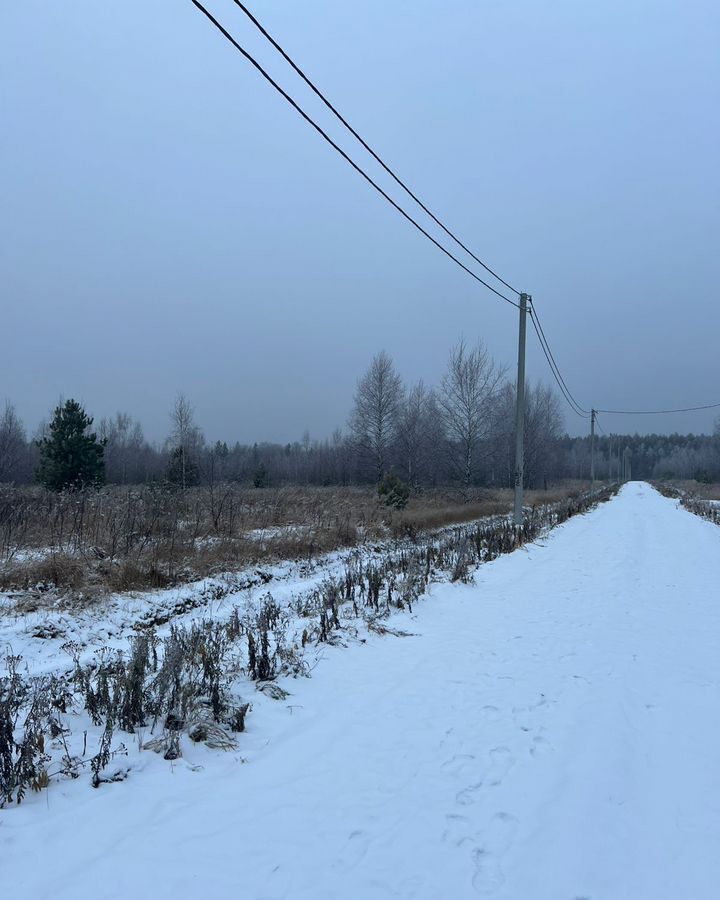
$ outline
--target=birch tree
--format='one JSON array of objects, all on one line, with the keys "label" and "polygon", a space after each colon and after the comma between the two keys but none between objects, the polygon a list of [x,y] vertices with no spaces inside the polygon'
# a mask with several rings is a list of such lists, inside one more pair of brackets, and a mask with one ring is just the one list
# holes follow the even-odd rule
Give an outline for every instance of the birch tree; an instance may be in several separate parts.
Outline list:
[{"label": "birch tree", "polygon": [[422,380],[411,388],[400,408],[398,427],[398,452],[401,470],[406,481],[417,491],[423,483],[430,481],[434,473],[434,458],[443,440],[442,430],[435,392],[431,389],[427,389]]},{"label": "birch tree", "polygon": [[349,423],[354,443],[366,462],[370,464],[376,479],[380,480],[389,467],[391,451],[397,436],[399,418],[404,395],[402,380],[396,371],[391,357],[383,350],[374,357],[368,370],[359,380],[355,395],[353,411]]},{"label": "birch tree", "polygon": [[482,442],[491,436],[497,398],[502,386],[505,373],[503,368],[495,363],[482,342],[470,351],[462,338],[451,352],[447,370],[443,378],[438,401],[448,445],[451,470],[455,480],[459,483],[463,497],[467,501],[479,460]]},{"label": "birch tree", "polygon": [[27,441],[24,427],[16,412],[15,407],[7,400],[0,420],[0,482],[19,481],[25,473],[23,464],[27,449]]},{"label": "birch tree", "polygon": [[204,441],[202,434],[195,423],[193,409],[185,395],[180,393],[177,397],[171,413],[173,429],[170,439],[172,450],[171,457],[168,468],[168,473],[172,475],[171,480],[177,483],[184,489],[190,485],[197,483],[199,476],[198,457]]}]

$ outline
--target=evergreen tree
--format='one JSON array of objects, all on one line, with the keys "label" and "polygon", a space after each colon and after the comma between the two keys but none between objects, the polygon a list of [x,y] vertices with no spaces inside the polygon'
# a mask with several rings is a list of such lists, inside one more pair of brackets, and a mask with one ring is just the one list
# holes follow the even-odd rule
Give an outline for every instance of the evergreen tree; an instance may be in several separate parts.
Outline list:
[{"label": "evergreen tree", "polygon": [[166,479],[169,483],[178,487],[184,488],[198,485],[200,480],[199,467],[193,458],[187,454],[182,446],[177,446],[170,454],[166,470]]},{"label": "evergreen tree", "polygon": [[386,473],[379,483],[378,488],[378,493],[381,500],[386,506],[401,509],[405,508],[409,499],[410,491],[409,486],[402,481],[392,469],[390,472]]},{"label": "evergreen tree", "polygon": [[268,472],[265,466],[261,461],[253,473],[252,480],[253,486],[256,488],[264,488],[268,486],[269,481]]},{"label": "evergreen tree", "polygon": [[71,399],[56,408],[49,429],[49,436],[37,442],[40,452],[40,462],[36,475],[38,481],[51,490],[59,491],[68,488],[81,488],[85,486],[101,484],[104,480],[104,446],[90,430],[93,420],[76,401]]}]

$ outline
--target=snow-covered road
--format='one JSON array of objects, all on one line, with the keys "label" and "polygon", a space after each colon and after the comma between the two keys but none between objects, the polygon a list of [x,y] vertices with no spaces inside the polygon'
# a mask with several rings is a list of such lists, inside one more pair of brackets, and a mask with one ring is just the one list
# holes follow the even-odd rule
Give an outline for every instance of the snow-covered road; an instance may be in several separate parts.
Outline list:
[{"label": "snow-covered road", "polygon": [[392,624],[413,633],[408,637],[379,636],[362,645],[329,649],[310,679],[283,681],[292,696],[276,702],[259,694],[238,756],[205,750],[172,766],[147,751],[127,781],[91,790],[85,781],[58,785],[26,805],[0,812],[0,881],[8,898],[213,898],[217,900],[378,900],[386,898],[453,900],[486,896],[516,900],[718,900],[720,886],[720,528],[683,510],[642,483],[631,483],[613,500],[555,530],[545,541],[481,567],[470,586],[436,585],[411,616],[399,614]]}]

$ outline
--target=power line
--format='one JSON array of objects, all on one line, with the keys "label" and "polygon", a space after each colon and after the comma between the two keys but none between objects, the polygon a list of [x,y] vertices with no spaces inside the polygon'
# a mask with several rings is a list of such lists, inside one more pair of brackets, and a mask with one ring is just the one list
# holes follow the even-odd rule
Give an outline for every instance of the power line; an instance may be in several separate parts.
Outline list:
[{"label": "power line", "polygon": [[571,408],[573,412],[580,414],[574,405],[571,399],[568,395],[556,371],[552,360],[544,343],[535,318],[530,310],[530,319],[538,339],[542,351],[546,359],[551,372],[564,398]]},{"label": "power line", "polygon": [[520,305],[493,287],[477,275],[441,244],[380,187],[299,105],[269,74],[253,56],[238,43],[235,39],[213,15],[197,0],[190,1],[256,69],[265,79],[301,116],[309,124],[321,135],[326,142],[386,200],[408,221],[440,250],[475,280],[509,304],[519,309]]},{"label": "power line", "polygon": [[[495,288],[475,273],[437,240],[404,209],[334,141],[268,73],[261,65],[198,0],[190,0],[193,4],[263,77],[329,145],[395,209],[436,247],[475,280],[501,299],[518,309],[520,305]],[[518,291],[503,279],[478,257],[451,231],[444,224],[390,168],[338,111],[267,31],[240,0],[233,0],[237,5],[288,63],[338,119],[382,167],[444,232],[476,262],[512,292],[519,295]],[[565,400],[576,414],[589,419],[592,415],[577,402],[568,387],[554,357],[536,311],[533,306],[529,311],[535,331],[552,374]],[[720,408],[720,402],[705,405],[663,410],[595,410],[606,414],[631,415],[662,415]]]},{"label": "power line", "polygon": [[[578,414],[585,414],[585,418],[590,416],[590,411],[586,410],[577,403],[569,389],[558,367],[546,337],[536,309],[534,304],[530,311],[532,321],[549,365],[554,376],[564,394],[567,401]],[[674,409],[652,410],[618,410],[596,409],[594,413],[632,415],[654,415],[669,414],[720,408],[720,403]]]},{"label": "power line", "polygon": [[556,368],[548,348],[545,344],[537,323],[535,314],[530,317],[541,347],[543,353],[547,361],[551,372],[564,398],[572,410],[579,416],[586,419],[590,418],[590,414],[586,414],[576,403],[567,389],[559,372]]},{"label": "power line", "polygon": [[[578,413],[585,413],[587,418],[591,412],[581,407],[575,400],[566,383],[558,367],[546,337],[536,309],[533,303],[530,313],[535,329],[549,363],[558,383],[562,383],[566,397]],[[674,409],[654,410],[617,410],[595,409],[595,413],[613,414],[642,415],[668,414],[720,408],[720,403]]]},{"label": "power line", "polygon": [[233,0],[236,4],[270,43],[282,56],[293,69],[343,125],[359,142],[364,148],[394,180],[446,234],[476,262],[492,275],[507,288],[519,296],[520,292],[500,276],[462,242],[420,199],[407,185],[384,161],[378,154],[351,125],[274,38],[269,33],[248,8],[239,0]]},{"label": "power line", "polygon": [[[543,350],[552,372],[566,399],[576,413],[589,419],[591,411],[586,410],[577,403],[569,389],[557,365],[539,319],[535,306],[530,309],[531,318]],[[720,403],[674,409],[652,410],[618,410],[596,409],[594,413],[630,415],[656,415],[669,414],[720,408]]]},{"label": "power line", "polygon": [[570,407],[572,411],[582,418],[589,418],[590,414],[581,407],[574,399],[568,388],[552,355],[543,333],[538,319],[531,308],[531,321],[535,330],[542,351],[547,361],[551,372],[564,398]]},{"label": "power line", "polygon": [[[542,326],[536,309],[533,304],[530,312],[534,326],[544,352],[555,378],[569,403],[578,414],[585,414],[589,416],[590,412],[579,405],[573,396],[559,369]],[[658,415],[680,413],[720,408],[720,403],[672,409],[652,410],[619,410],[595,409],[595,413],[629,415]]]},{"label": "power line", "polygon": [[596,411],[606,414],[633,415],[657,415],[679,413],[711,409],[720,408],[720,403],[714,403],[712,404],[675,409],[653,410],[615,410],[599,409]]},{"label": "power line", "polygon": [[584,408],[577,402],[568,387],[566,382],[561,373],[551,349],[543,328],[537,310],[533,304],[530,311],[536,326],[536,331],[541,342],[548,353],[554,369],[565,390],[577,412],[582,415],[589,416],[591,411]]}]

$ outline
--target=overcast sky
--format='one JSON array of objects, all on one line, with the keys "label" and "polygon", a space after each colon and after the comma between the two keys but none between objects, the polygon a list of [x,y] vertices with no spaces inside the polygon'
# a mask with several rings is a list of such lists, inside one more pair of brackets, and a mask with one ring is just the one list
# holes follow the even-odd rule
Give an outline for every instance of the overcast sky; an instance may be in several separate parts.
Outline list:
[{"label": "overcast sky", "polygon": [[[515,366],[517,313],[473,281],[417,233],[326,145],[186,0],[127,0],[123,3],[24,0],[0,10],[0,288],[2,292],[0,398],[11,398],[31,431],[61,396],[81,399],[96,419],[124,409],[140,419],[150,439],[161,439],[169,429],[168,411],[178,391],[186,392],[209,439],[298,440],[306,428],[318,438],[345,424],[355,383],[375,352],[385,347],[407,381],[438,382],[454,341],[482,339],[498,360]],[[715,0],[607,0],[603,3],[460,0],[335,2],[309,0],[251,5],[268,29],[363,135],[440,217],[512,284],[532,294],[564,376],[582,405],[598,407],[658,408],[720,402],[720,172],[720,4]],[[210,9],[384,186],[387,182],[230,0],[208,0]],[[714,413],[668,417],[601,417],[604,430],[710,431]],[[529,337],[528,378],[551,378],[533,336]],[[577,434],[586,424],[567,412],[567,430]]]}]

